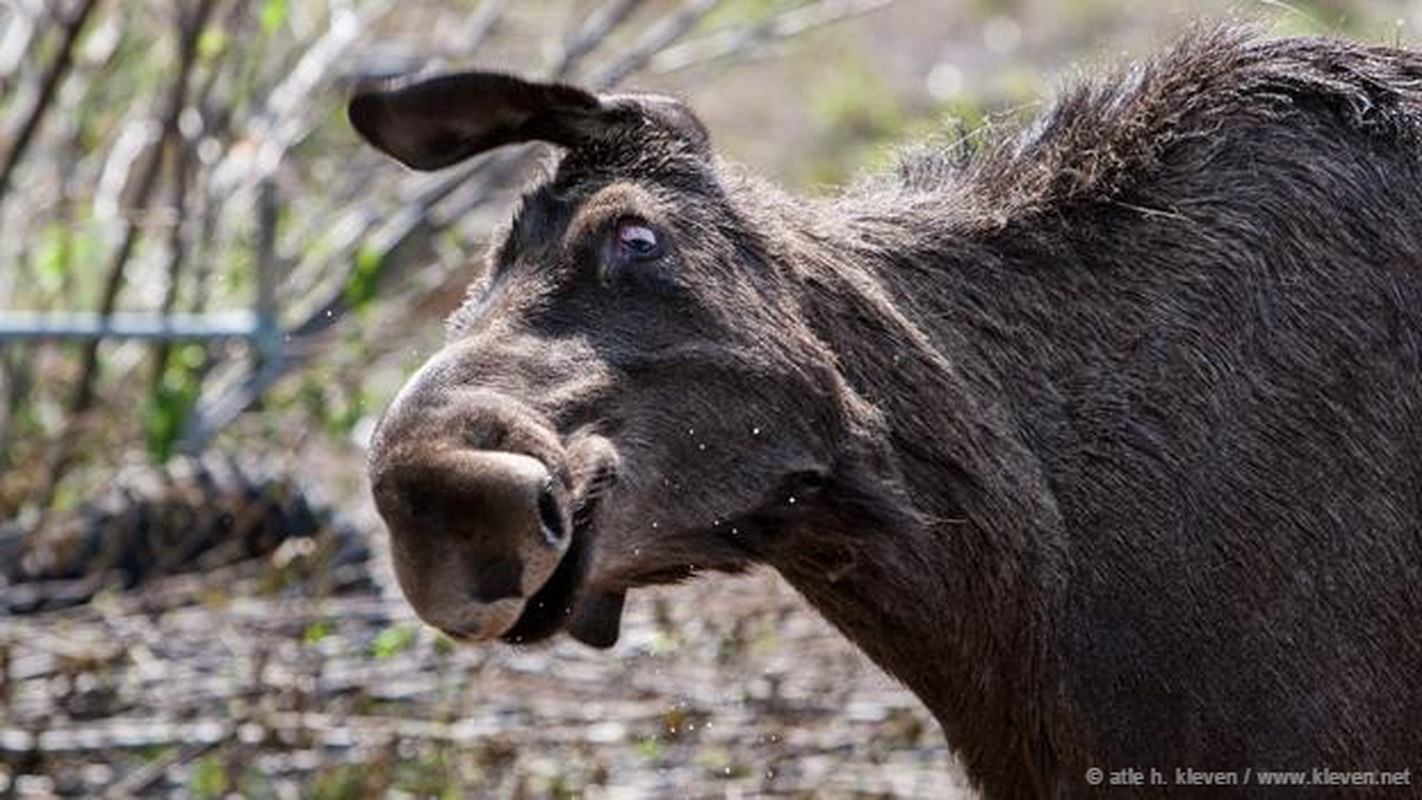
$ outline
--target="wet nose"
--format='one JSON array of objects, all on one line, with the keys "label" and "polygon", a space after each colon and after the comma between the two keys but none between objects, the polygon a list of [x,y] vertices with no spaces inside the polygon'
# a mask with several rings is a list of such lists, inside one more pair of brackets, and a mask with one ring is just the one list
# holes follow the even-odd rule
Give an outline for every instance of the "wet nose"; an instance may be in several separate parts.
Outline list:
[{"label": "wet nose", "polygon": [[461,638],[484,639],[497,637],[515,623],[525,601],[549,579],[570,542],[557,486],[548,467],[538,459],[518,453],[449,448],[385,467],[375,478],[374,491],[378,507],[391,532],[397,577],[416,611],[429,623]]}]

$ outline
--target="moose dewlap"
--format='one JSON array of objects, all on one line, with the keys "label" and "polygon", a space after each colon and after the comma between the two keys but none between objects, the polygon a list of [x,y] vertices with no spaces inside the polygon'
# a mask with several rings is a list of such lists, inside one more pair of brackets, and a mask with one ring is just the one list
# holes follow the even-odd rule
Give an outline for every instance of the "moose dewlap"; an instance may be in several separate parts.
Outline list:
[{"label": "moose dewlap", "polygon": [[[436,169],[503,145],[538,140],[561,148],[556,172],[528,195],[439,351],[387,409],[372,445],[369,471],[405,593],[422,618],[461,639],[533,642],[563,630],[595,646],[615,642],[624,593],[636,587],[766,563],[931,708],[978,786],[991,798],[1096,796],[1120,792],[1092,769],[1401,771],[1422,764],[1422,321],[1422,54],[1324,39],[1263,40],[1225,29],[1191,36],[1160,58],[1066,92],[1031,126],[978,149],[924,147],[891,175],[825,200],[794,197],[715,158],[708,133],[686,105],[661,95],[608,95],[481,72],[367,86],[350,103],[351,122],[374,145],[413,168]],[[1153,797],[1202,791],[1169,781],[1136,790]],[[1224,785],[1210,796],[1250,793],[1250,786]]]}]

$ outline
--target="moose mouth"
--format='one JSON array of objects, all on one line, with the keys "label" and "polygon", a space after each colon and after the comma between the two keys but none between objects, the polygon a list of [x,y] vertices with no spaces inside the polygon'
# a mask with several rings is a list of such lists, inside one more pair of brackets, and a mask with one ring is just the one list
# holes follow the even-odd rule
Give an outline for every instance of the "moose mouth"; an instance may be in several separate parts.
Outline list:
[{"label": "moose mouth", "polygon": [[528,644],[548,639],[566,627],[574,638],[595,647],[610,647],[618,637],[623,596],[619,594],[592,593],[585,590],[591,560],[592,544],[596,537],[597,510],[606,492],[615,482],[615,471],[604,466],[589,482],[574,505],[570,545],[547,581],[528,599],[522,612],[514,624],[499,637],[509,644]]}]

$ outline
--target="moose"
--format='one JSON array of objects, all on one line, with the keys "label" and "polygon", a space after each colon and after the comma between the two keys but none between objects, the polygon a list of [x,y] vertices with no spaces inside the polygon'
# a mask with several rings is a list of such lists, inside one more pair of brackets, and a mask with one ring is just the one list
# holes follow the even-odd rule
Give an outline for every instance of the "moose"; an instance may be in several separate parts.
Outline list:
[{"label": "moose", "polygon": [[[1121,74],[1081,78],[1026,126],[911,148],[891,175],[864,179],[833,197],[799,198],[715,156],[708,131],[684,102],[660,94],[603,93],[487,72],[387,79],[358,86],[347,109],[354,128],[375,147],[415,170],[437,170],[506,144],[545,142],[559,157],[498,239],[440,349],[407,383],[383,415],[371,442],[368,470],[403,592],[422,619],[460,641],[534,643],[562,631],[597,648],[614,644],[628,590],[766,564],[932,711],[975,785],[986,797],[1198,796],[1201,769],[1230,779],[1210,796],[1252,795],[1255,772],[1323,768],[1422,780],[1422,666],[1422,53],[1324,38],[1274,38],[1227,26],[1198,30]],[[1102,777],[1119,768],[1155,769],[1151,786],[1121,789]],[[1399,793],[1380,781],[1360,792]]]}]

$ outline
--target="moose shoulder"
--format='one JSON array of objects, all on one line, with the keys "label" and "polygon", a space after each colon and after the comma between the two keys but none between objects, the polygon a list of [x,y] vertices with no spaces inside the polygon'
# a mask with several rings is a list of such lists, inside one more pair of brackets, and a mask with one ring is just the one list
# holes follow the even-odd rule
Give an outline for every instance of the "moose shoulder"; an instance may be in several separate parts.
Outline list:
[{"label": "moose shoulder", "polygon": [[[437,353],[388,408],[373,440],[369,471],[405,593],[422,618],[460,639],[530,642],[563,630],[596,646],[615,642],[624,594],[635,587],[767,563],[932,710],[975,781],[990,798],[1097,796],[1120,790],[1087,781],[1087,768],[1278,769],[1405,770],[1422,764],[1422,231],[1422,55],[1325,39],[1257,40],[1233,30],[1199,33],[1126,75],[1069,90],[1029,128],[974,151],[928,147],[905,159],[898,173],[824,201],[796,198],[715,159],[707,132],[686,105],[660,95],[606,95],[479,72],[364,87],[350,103],[351,122],[374,145],[414,168],[435,169],[504,144],[540,139],[563,150],[555,174],[530,193]],[[1169,780],[1150,796],[1198,792]]]}]

